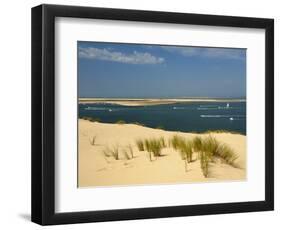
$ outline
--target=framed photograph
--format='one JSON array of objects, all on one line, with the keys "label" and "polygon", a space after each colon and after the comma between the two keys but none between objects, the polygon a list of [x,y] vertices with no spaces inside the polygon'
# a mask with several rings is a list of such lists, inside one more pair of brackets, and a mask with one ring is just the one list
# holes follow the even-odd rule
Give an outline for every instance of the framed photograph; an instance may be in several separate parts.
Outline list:
[{"label": "framed photograph", "polygon": [[40,5],[32,9],[32,221],[42,225],[185,216],[274,210],[274,30],[274,19],[238,17],[101,8],[51,5]]}]

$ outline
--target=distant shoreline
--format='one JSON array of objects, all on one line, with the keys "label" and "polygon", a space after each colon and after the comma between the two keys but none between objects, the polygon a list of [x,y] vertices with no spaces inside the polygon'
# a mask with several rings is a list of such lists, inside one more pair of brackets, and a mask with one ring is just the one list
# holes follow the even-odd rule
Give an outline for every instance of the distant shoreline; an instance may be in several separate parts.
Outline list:
[{"label": "distant shoreline", "polygon": [[136,98],[79,98],[79,104],[98,104],[102,103],[109,104],[114,104],[126,106],[143,106],[154,105],[173,104],[177,103],[198,102],[223,102],[227,103],[234,102],[246,102],[246,99],[232,99],[224,98],[226,99],[212,98],[179,98],[175,99],[171,98],[171,99],[167,98],[163,99],[158,99],[150,98],[152,99]]}]

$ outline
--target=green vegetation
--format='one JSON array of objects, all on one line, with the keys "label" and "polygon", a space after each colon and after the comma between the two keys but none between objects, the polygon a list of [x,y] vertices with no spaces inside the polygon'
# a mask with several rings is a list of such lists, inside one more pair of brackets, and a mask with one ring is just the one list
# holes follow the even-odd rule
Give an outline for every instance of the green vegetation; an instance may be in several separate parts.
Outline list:
[{"label": "green vegetation", "polygon": [[111,151],[109,147],[105,147],[102,151],[102,153],[103,153],[105,157],[111,157]]},{"label": "green vegetation", "polygon": [[201,137],[195,137],[195,139],[194,137],[192,141],[193,143],[193,148],[195,152],[199,152],[202,148],[203,141]]},{"label": "green vegetation", "polygon": [[207,178],[209,175],[209,163],[212,159],[212,153],[210,152],[200,152],[200,161],[201,169],[203,173],[203,175]]},{"label": "green vegetation", "polygon": [[214,161],[215,157],[219,158],[223,160],[228,164],[235,167],[235,160],[237,159],[237,155],[234,152],[228,145],[220,143],[215,138],[210,135],[204,138],[200,137],[196,137],[189,141],[184,138],[177,135],[174,135],[170,140],[170,145],[176,150],[180,152],[182,160],[186,161],[185,162],[185,168],[187,171],[187,164],[193,161],[193,152],[197,152],[199,156],[200,160],[201,168],[204,176],[207,177],[209,176],[209,170],[210,162]]},{"label": "green vegetation", "polygon": [[236,134],[245,135],[237,131],[232,131],[220,129],[218,130],[208,130],[203,132],[203,134],[219,133],[225,133]]},{"label": "green vegetation", "polygon": [[105,157],[112,157],[116,160],[119,160],[120,158],[119,154],[121,150],[121,152],[127,160],[129,160],[133,158],[134,158],[133,148],[130,144],[127,146],[123,148],[119,148],[121,147],[117,144],[115,145],[113,145],[110,149],[107,145],[102,151],[102,153],[103,153]]},{"label": "green vegetation", "polygon": [[159,125],[155,128],[157,129],[164,130],[164,126],[163,125]]},{"label": "green vegetation", "polygon": [[86,117],[81,117],[81,119],[87,120],[93,122],[101,122],[101,119],[100,118],[96,118],[90,117],[84,116]]},{"label": "green vegetation", "polygon": [[160,140],[159,138],[162,148],[166,148],[167,147],[164,137],[160,137]]},{"label": "green vegetation", "polygon": [[234,152],[234,150],[227,145],[225,144],[219,143],[215,138],[210,135],[208,137],[204,139],[202,149],[201,147],[201,152],[207,152],[212,153],[214,157],[217,157],[223,159],[225,162],[226,163],[230,165],[235,166],[235,161],[238,157]]},{"label": "green vegetation", "polygon": [[145,149],[144,143],[141,139],[137,139],[139,140],[136,140],[136,144],[138,148],[139,151],[144,151]]},{"label": "green vegetation", "polygon": [[187,173],[188,167],[188,163],[192,162],[192,157],[193,153],[192,148],[192,142],[190,141],[182,141],[184,142],[180,142],[180,144],[179,148],[182,160],[186,161],[185,162],[185,170]]},{"label": "green vegetation", "polygon": [[136,140],[136,144],[138,148],[139,151],[144,151],[146,150],[149,154],[150,161],[152,161],[152,154],[154,157],[158,157],[161,156],[161,151],[162,149],[167,147],[164,137],[159,137],[161,138],[153,138],[141,140],[141,139]]},{"label": "green vegetation", "polygon": [[125,124],[127,123],[123,120],[120,120],[116,121],[116,124]]},{"label": "green vegetation", "polygon": [[126,159],[128,160],[134,158],[133,149],[131,145],[130,144],[124,148],[123,151],[124,154]]},{"label": "green vegetation", "polygon": [[116,159],[114,160],[119,160],[119,148],[118,144],[117,144],[113,146],[111,152],[112,156]]},{"label": "green vegetation", "polygon": [[128,149],[130,153],[132,158],[134,158],[134,155],[132,146],[129,144],[128,147]]},{"label": "green vegetation", "polygon": [[171,145],[174,149],[179,151],[181,158],[181,159],[185,161],[185,168],[186,172],[187,170],[188,163],[192,162],[193,158],[193,142],[177,135],[174,135],[170,140],[170,147]]},{"label": "green vegetation", "polygon": [[112,157],[110,156],[114,157],[115,160],[119,160],[119,145],[117,144],[113,146],[111,147],[113,148],[108,148],[110,147],[106,146],[105,149],[102,150],[104,151],[102,151],[105,157]]},{"label": "green vegetation", "polygon": [[185,160],[189,163],[192,162],[192,157],[193,153],[192,148],[192,142],[187,140],[183,142],[181,142],[180,149],[181,155],[183,160]]},{"label": "green vegetation", "polygon": [[93,136],[91,140],[90,139],[90,144],[93,145],[95,145],[96,140],[97,136]]},{"label": "green vegetation", "polygon": [[184,138],[177,135],[174,135],[170,140],[170,146],[171,146],[176,150],[178,150],[182,144],[183,141],[184,143]]},{"label": "green vegetation", "polygon": [[237,167],[237,164],[236,166],[235,162],[238,157],[235,153],[234,150],[227,145],[225,144],[220,144],[218,148],[216,153],[217,155],[218,156],[222,158],[226,163],[233,166],[233,167]]},{"label": "green vegetation", "polygon": [[161,156],[161,151],[163,147],[163,140],[155,138],[150,138],[152,139],[145,139],[144,141],[144,145],[145,149],[149,154],[150,161],[152,161],[152,155],[157,158],[157,157]]},{"label": "green vegetation", "polygon": [[146,126],[143,124],[138,122],[134,122],[133,124],[141,126]]},{"label": "green vegetation", "polygon": [[[201,168],[203,174],[206,178],[210,176],[210,163],[215,161],[216,157],[222,160],[226,163],[236,168],[235,162],[238,156],[235,153],[233,149],[224,143],[220,143],[216,138],[211,135],[204,137],[199,137],[197,136],[192,139],[188,139],[178,135],[174,135],[169,141],[169,146],[173,148],[178,151],[182,160],[184,160],[185,167],[185,171],[188,172],[188,164],[194,161],[199,159]],[[150,161],[161,156],[162,149],[167,147],[166,141],[164,137],[156,138],[137,139],[136,144],[139,151],[148,151]],[[112,157],[116,160],[120,160],[119,155],[120,149],[118,143],[110,148],[106,147],[103,151],[104,157]],[[124,156],[127,160],[133,159],[134,157],[133,148],[131,144],[121,149]],[[94,136],[91,141],[91,144],[94,145],[96,140],[96,136]],[[196,159],[192,156],[197,152],[197,157]]]}]

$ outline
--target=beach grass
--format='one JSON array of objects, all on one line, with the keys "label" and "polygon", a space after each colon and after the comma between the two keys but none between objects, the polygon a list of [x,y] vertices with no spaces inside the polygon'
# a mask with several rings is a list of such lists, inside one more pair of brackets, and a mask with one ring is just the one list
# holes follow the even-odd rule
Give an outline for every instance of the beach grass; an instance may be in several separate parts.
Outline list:
[{"label": "beach grass", "polygon": [[203,132],[202,133],[202,134],[206,134],[219,133],[223,133],[238,134],[243,135],[243,134],[237,131],[233,131],[221,129],[218,129],[214,130],[207,130]]},{"label": "beach grass", "polygon": [[225,162],[226,163],[230,165],[235,166],[235,161],[238,157],[235,153],[233,149],[228,146],[227,144],[223,144],[217,141],[213,136],[209,135],[204,141],[203,148],[202,150],[205,152],[212,152],[215,157],[218,157],[224,160]]},{"label": "beach grass", "polygon": [[129,160],[133,158],[134,157],[133,152],[131,145],[130,145],[126,146],[126,147],[122,149],[122,151],[126,159]]},{"label": "beach grass", "polygon": [[200,152],[200,163],[201,169],[203,174],[205,178],[209,177],[210,171],[209,169],[210,165],[211,164],[209,164],[212,159],[212,153],[210,152]]},{"label": "beach grass", "polygon": [[107,146],[102,150],[102,154],[103,153],[105,157],[111,157],[111,151],[109,147]]},{"label": "beach grass", "polygon": [[184,160],[185,164],[185,170],[187,173],[188,169],[188,163],[192,162],[193,158],[193,142],[182,137],[177,135],[174,135],[170,140],[170,146],[172,146],[175,150],[179,151],[181,159]]},{"label": "beach grass", "polygon": [[182,160],[184,160],[185,164],[185,170],[187,173],[188,169],[188,163],[191,163],[192,161],[192,157],[193,153],[192,148],[192,143],[193,142],[185,140],[187,141],[184,141],[180,142],[179,149],[180,149],[179,153],[180,152]]},{"label": "beach grass", "polygon": [[131,158],[134,158],[133,148],[131,144],[130,143],[127,147],[129,152],[131,156]]},{"label": "beach grass", "polygon": [[91,140],[90,139],[90,144],[93,145],[95,145],[97,136],[95,136],[97,135],[93,136]]},{"label": "beach grass", "polygon": [[[120,125],[114,123],[123,117],[113,119],[113,123],[108,123],[90,122],[85,120],[79,119],[79,143],[78,147],[79,167],[79,187],[96,186],[118,186],[160,184],[187,183],[194,183],[224,181],[243,180],[247,179],[247,167],[246,136],[234,135],[225,133],[219,134],[212,133],[208,134],[195,134],[182,131],[165,131],[148,128],[130,124]],[[161,149],[159,157],[155,157],[152,151],[151,142],[154,139],[160,142]],[[116,155],[112,154],[114,148],[119,147]],[[237,160],[235,156],[240,156]],[[149,153],[146,149],[150,149]]]},{"label": "beach grass", "polygon": [[105,157],[112,157],[116,160],[119,160],[119,146],[120,145],[116,144],[114,145],[110,148],[107,146],[102,150],[102,154],[103,153]]},{"label": "beach grass", "polygon": [[184,138],[178,135],[174,135],[170,140],[169,142],[171,147],[172,147],[176,150],[180,149],[180,146],[182,146],[182,144],[185,140]]},{"label": "beach grass", "polygon": [[136,125],[143,126],[144,128],[145,125],[143,123],[137,122],[132,123]]},{"label": "beach grass", "polygon": [[170,145],[176,150],[180,152],[181,159],[185,161],[185,168],[187,172],[187,164],[193,161],[193,153],[196,152],[199,156],[202,171],[204,176],[208,177],[210,174],[209,170],[210,162],[214,162],[215,157],[222,159],[226,163],[234,167],[235,167],[235,160],[239,157],[235,154],[234,150],[224,143],[220,143],[216,138],[211,135],[205,138],[201,137],[195,137],[191,140],[186,140],[185,138],[175,135],[170,139]]},{"label": "beach grass", "polygon": [[116,121],[116,124],[125,124],[127,123],[123,120],[120,120]]},{"label": "beach grass", "polygon": [[192,142],[188,140],[187,140],[183,142],[181,142],[180,148],[181,156],[182,154],[182,159],[187,161],[188,163],[192,162],[193,151],[192,150]]},{"label": "beach grass", "polygon": [[93,122],[101,122],[101,119],[100,118],[90,117],[85,116],[80,118],[86,120]]},{"label": "beach grass", "polygon": [[167,146],[166,142],[164,137],[160,137],[160,140],[159,138],[162,148],[166,148]]},{"label": "beach grass", "polygon": [[150,161],[152,161],[152,156],[157,157],[161,156],[161,152],[164,147],[165,146],[166,146],[164,138],[148,138],[143,141],[144,148],[149,154]]},{"label": "beach grass", "polygon": [[203,142],[202,138],[197,136],[198,137],[194,137],[192,141],[193,143],[193,148],[195,152],[199,152],[202,148],[202,142]]},{"label": "beach grass", "polygon": [[136,140],[136,144],[137,146],[139,151],[145,151],[145,144],[143,140],[139,139]]},{"label": "beach grass", "polygon": [[120,145],[116,144],[112,146],[111,152],[112,156],[116,159],[114,160],[119,160],[119,146]]},{"label": "beach grass", "polygon": [[228,164],[234,167],[238,167],[237,166],[235,163],[236,159],[238,158],[237,154],[235,154],[234,150],[232,148],[225,144],[221,144],[218,148],[216,154],[220,157]]},{"label": "beach grass", "polygon": [[157,129],[164,130],[164,126],[163,125],[159,125],[155,128]]}]

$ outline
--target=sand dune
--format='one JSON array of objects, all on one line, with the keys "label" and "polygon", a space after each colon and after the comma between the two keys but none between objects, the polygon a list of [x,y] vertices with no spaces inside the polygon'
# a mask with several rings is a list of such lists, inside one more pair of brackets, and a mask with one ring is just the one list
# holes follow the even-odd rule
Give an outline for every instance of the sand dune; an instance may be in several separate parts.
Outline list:
[{"label": "sand dune", "polygon": [[[236,163],[238,167],[233,167],[220,161],[211,164],[210,169],[210,178],[205,178],[200,167],[200,161],[198,160],[188,164],[187,173],[185,170],[184,162],[180,157],[179,153],[172,148],[168,147],[162,150],[162,156],[151,162],[146,151],[139,151],[136,145],[135,141],[139,138],[164,137],[167,142],[173,135],[177,134],[186,138],[192,138],[195,136],[206,136],[210,134],[197,134],[167,131],[145,127],[133,124],[110,124],[88,121],[79,119],[79,144],[78,167],[78,187],[99,186],[132,185],[149,184],[160,184],[183,183],[198,182],[221,181],[243,180],[246,179],[246,136],[238,134],[222,133],[216,133],[212,134],[217,140],[228,145],[233,148],[238,157]],[[120,159],[116,160],[112,157],[104,157],[103,150],[107,147],[118,146],[120,154]],[[132,145],[134,157],[128,160],[122,152],[128,145]],[[96,136],[95,144],[91,145],[91,139]]]}]

